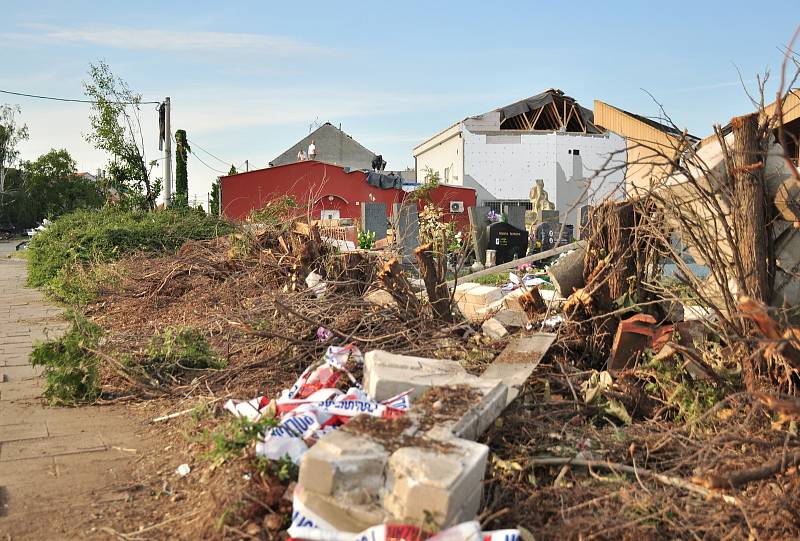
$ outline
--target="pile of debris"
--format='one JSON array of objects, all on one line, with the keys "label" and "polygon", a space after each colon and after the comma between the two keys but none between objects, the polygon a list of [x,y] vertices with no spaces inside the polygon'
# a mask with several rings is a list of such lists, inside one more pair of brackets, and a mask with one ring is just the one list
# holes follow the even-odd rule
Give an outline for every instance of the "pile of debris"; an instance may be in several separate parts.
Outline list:
[{"label": "pile of debris", "polygon": [[[216,488],[183,504],[208,507],[211,517],[186,534],[271,540],[279,529],[296,539],[339,540],[398,535],[406,539],[526,538],[717,537],[721,527],[735,536],[790,537],[800,535],[796,467],[800,461],[795,423],[800,403],[775,391],[794,393],[800,348],[800,331],[774,316],[759,299],[741,298],[727,311],[704,296],[663,280],[664,244],[655,241],[659,202],[642,198],[633,201],[605,203],[592,211],[586,238],[546,266],[546,274],[512,275],[506,287],[481,285],[468,276],[450,277],[443,255],[425,243],[413,253],[417,265],[391,251],[339,250],[321,235],[317,226],[297,220],[208,241],[186,243],[176,255],[154,259],[139,256],[117,265],[115,281],[86,312],[106,331],[102,347],[104,399],[161,398],[169,405],[197,398],[211,412],[188,430],[213,437],[186,445],[194,456],[217,456],[210,463],[182,469],[185,491],[191,478],[214,479]],[[163,323],[198,330],[224,362],[224,368],[192,369],[176,361],[171,372],[152,370],[150,336],[159,334]],[[759,393],[742,393],[742,368],[766,364]],[[232,421],[242,434],[225,439]]]}]

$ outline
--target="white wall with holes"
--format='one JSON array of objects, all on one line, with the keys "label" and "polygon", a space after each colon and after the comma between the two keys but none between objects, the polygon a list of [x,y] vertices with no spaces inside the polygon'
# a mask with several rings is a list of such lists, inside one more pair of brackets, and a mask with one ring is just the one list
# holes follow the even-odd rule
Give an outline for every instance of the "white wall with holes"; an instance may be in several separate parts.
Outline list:
[{"label": "white wall with holes", "polygon": [[[574,205],[574,209],[566,216],[566,223],[575,223],[576,210],[581,204],[594,203],[614,191],[616,187],[624,182],[624,170],[609,172],[600,177],[591,179],[595,172],[604,168],[608,157],[625,149],[625,140],[613,132],[599,135],[589,135],[551,132],[543,133],[532,132],[494,133],[482,134],[463,129],[464,177],[472,184],[476,184],[484,189],[477,192],[481,201],[486,200],[489,195],[498,200],[527,199],[536,179],[543,179],[549,198],[560,212],[565,213]],[[587,198],[578,202],[590,178],[591,184]],[[624,155],[615,155],[614,160],[625,159]]]}]

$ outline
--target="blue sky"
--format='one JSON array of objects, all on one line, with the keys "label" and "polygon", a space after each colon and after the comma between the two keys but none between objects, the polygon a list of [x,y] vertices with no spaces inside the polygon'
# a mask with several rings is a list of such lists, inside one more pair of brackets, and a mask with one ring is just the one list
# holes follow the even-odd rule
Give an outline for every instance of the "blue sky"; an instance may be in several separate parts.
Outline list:
[{"label": "blue sky", "polygon": [[[800,23],[795,2],[771,1],[768,12],[745,1],[645,2],[396,2],[236,2],[179,2],[0,1],[0,49],[3,59],[0,89],[64,97],[81,97],[89,63],[102,59],[147,100],[173,99],[173,129],[187,129],[189,139],[226,162],[261,167],[309,132],[311,123],[330,121],[385,158],[390,168],[413,166],[412,147],[458,120],[556,86],[589,108],[595,98],[646,116],[658,115],[658,109],[644,88],[658,98],[677,125],[704,137],[713,125],[752,109],[739,81],[738,68],[750,89],[755,89],[755,76],[770,67],[776,82],[782,57],[780,50]],[[20,104],[32,137],[22,148],[23,158],[32,159],[51,148],[68,148],[84,171],[103,166],[108,158],[86,143],[88,106],[0,95],[0,102]],[[214,177],[229,167],[195,147],[197,158],[189,158],[190,192],[204,200]],[[158,157],[155,112],[147,106],[143,112],[149,159]]]}]

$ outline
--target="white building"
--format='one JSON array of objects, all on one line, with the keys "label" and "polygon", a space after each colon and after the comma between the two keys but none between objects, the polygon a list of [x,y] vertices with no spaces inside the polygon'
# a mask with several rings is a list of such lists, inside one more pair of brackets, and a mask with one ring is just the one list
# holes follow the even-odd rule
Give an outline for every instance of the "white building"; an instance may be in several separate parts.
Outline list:
[{"label": "white building", "polygon": [[592,111],[583,107],[559,90],[552,89],[543,93],[474,117],[469,117],[440,132],[413,149],[418,178],[423,181],[427,170],[437,172],[442,183],[471,187],[477,190],[478,202],[498,209],[502,203],[528,205],[530,191],[537,179],[542,179],[550,200],[564,216],[566,223],[575,223],[576,209],[583,204],[596,202],[615,190],[624,182],[625,173],[623,169],[595,176],[595,172],[607,168],[607,162],[613,153],[614,166],[625,162],[626,143],[622,137],[594,125]]}]

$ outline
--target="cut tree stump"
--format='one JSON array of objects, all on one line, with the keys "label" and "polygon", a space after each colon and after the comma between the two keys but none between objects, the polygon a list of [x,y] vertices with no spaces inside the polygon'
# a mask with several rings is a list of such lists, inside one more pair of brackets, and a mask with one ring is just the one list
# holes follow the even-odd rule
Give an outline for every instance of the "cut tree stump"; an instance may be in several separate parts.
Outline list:
[{"label": "cut tree stump", "polygon": [[385,263],[378,274],[378,278],[381,282],[384,289],[390,293],[397,303],[401,310],[407,318],[417,317],[421,310],[421,304],[405,274],[399,261],[396,257]]},{"label": "cut tree stump", "polygon": [[445,280],[444,271],[444,267],[441,256],[434,254],[431,243],[427,243],[416,248],[414,252],[418,262],[420,274],[425,285],[429,300],[436,318],[449,323],[453,321],[453,316],[451,306],[451,299],[449,289]]}]

